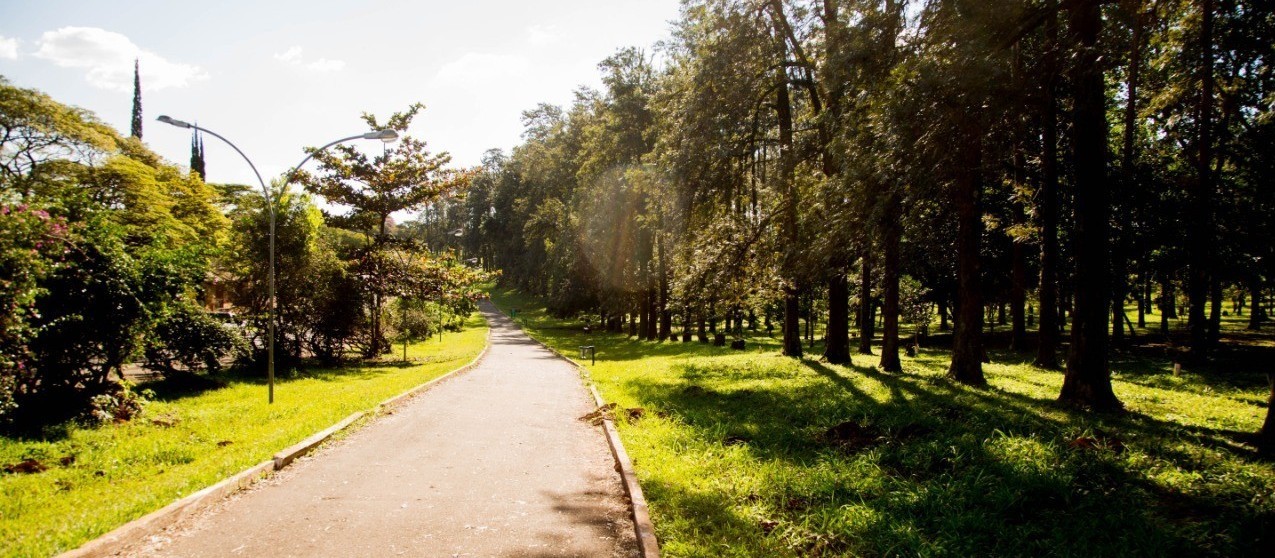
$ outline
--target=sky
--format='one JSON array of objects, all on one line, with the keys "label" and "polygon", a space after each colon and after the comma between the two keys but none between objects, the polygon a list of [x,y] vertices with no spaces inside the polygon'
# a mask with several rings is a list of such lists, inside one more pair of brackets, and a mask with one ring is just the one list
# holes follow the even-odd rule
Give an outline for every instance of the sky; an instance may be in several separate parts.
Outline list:
[{"label": "sky", "polygon": [[[140,61],[145,143],[167,159],[184,167],[189,161],[190,132],[154,121],[160,114],[197,123],[228,138],[249,156],[268,181],[302,160],[305,148],[368,131],[359,114],[367,111],[384,118],[418,101],[427,105],[408,132],[428,142],[431,152],[449,151],[456,167],[477,165],[488,148],[510,149],[521,141],[521,112],[542,103],[569,104],[579,86],[601,87],[596,64],[620,48],[635,46],[647,49],[666,37],[678,11],[678,0],[580,0],[488,1],[384,0],[224,1],[120,0],[114,1],[0,0],[0,74],[16,86],[41,90],[60,102],[85,108],[126,135],[131,125],[133,59]],[[256,184],[249,167],[229,148],[205,136],[208,181]]]}]

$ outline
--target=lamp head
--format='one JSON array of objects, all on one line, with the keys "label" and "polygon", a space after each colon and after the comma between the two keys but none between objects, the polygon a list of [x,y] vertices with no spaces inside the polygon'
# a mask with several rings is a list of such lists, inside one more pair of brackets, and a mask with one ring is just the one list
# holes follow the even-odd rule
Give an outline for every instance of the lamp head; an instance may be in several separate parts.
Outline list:
[{"label": "lamp head", "polygon": [[189,129],[193,127],[190,123],[172,118],[166,115],[161,115],[156,119],[160,122],[168,124],[176,127]]},{"label": "lamp head", "polygon": [[366,133],[361,137],[364,139],[378,139],[386,143],[391,143],[397,140],[399,136],[397,132],[391,129],[383,129]]}]

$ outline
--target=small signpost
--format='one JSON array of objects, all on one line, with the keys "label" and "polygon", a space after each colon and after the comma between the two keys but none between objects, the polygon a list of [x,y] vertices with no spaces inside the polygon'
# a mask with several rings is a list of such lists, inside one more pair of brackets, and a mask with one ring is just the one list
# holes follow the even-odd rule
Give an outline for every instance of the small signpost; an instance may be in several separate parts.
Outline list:
[{"label": "small signpost", "polygon": [[586,358],[590,359],[592,364],[596,364],[595,346],[591,345],[585,346],[580,346],[580,357],[582,360]]}]

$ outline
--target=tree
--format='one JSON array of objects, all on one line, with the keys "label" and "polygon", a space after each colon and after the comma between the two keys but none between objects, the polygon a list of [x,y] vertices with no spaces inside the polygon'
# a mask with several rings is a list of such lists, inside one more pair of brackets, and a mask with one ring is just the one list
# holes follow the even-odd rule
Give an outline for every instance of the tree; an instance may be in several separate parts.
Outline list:
[{"label": "tree", "polygon": [[139,60],[135,59],[134,70],[134,83],[132,109],[131,124],[131,132],[130,137],[142,140],[143,124],[142,103],[141,92],[140,75],[138,61]]},{"label": "tree", "polygon": [[[319,164],[319,176],[304,174],[300,179],[307,189],[331,202],[351,207],[351,212],[344,220],[348,227],[367,234],[367,255],[359,260],[363,262],[362,272],[378,275],[380,271],[377,254],[384,249],[389,238],[388,229],[391,215],[397,212],[414,210],[467,183],[472,173],[446,168],[451,158],[447,153],[433,154],[427,150],[425,142],[407,135],[406,131],[414,118],[424,106],[417,102],[402,112],[394,113],[382,123],[373,115],[364,112],[363,119],[372,129],[388,128],[401,133],[398,144],[371,158],[351,146],[341,145],[314,155]],[[371,332],[366,352],[366,356],[376,356],[390,349],[381,328],[383,304],[387,291],[372,288],[369,309]]]},{"label": "tree", "polygon": [[0,76],[0,187],[18,196],[34,195],[45,166],[64,167],[66,163],[92,165],[119,149],[123,140],[113,130],[87,111],[62,104],[39,91],[14,87]]},{"label": "tree", "polygon": [[206,179],[206,174],[205,151],[202,136],[197,129],[192,132],[190,166],[191,172],[195,173],[201,180]]},{"label": "tree", "polygon": [[1073,231],[1075,258],[1075,309],[1071,330],[1069,355],[1060,400],[1101,410],[1117,410],[1122,406],[1112,391],[1107,354],[1109,283],[1107,254],[1110,206],[1106,168],[1107,135],[1103,73],[1098,63],[1098,42],[1102,26],[1099,0],[1075,2],[1070,8],[1070,25],[1075,38],[1076,55],[1072,69],[1075,94],[1073,117],[1075,185],[1075,218]]}]

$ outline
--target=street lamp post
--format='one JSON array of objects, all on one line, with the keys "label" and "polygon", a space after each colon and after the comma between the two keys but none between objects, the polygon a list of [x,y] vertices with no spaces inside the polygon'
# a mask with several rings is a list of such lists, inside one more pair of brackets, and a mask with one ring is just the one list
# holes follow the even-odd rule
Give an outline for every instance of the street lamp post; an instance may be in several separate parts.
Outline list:
[{"label": "street lamp post", "polygon": [[273,403],[274,395],[275,360],[274,355],[277,316],[276,291],[276,234],[277,212],[275,206],[297,171],[316,154],[338,144],[357,139],[379,139],[386,143],[394,142],[399,136],[394,130],[384,129],[351,136],[333,141],[311,152],[299,163],[283,175],[284,180],[278,195],[273,196],[252,161],[234,144],[226,138],[210,130],[188,122],[161,115],[156,120],[179,128],[190,129],[209,134],[224,142],[237,152],[248,164],[260,184],[266,204],[269,217],[268,337],[268,402]]}]

